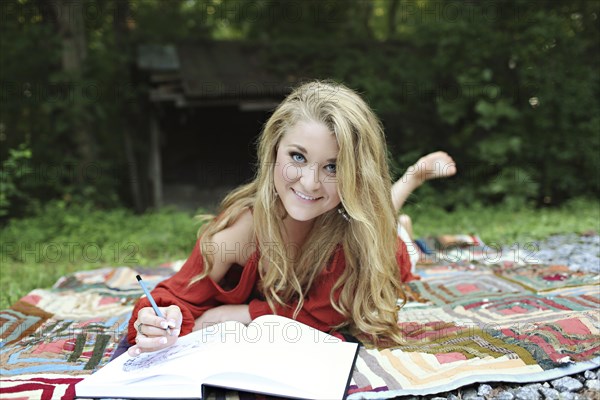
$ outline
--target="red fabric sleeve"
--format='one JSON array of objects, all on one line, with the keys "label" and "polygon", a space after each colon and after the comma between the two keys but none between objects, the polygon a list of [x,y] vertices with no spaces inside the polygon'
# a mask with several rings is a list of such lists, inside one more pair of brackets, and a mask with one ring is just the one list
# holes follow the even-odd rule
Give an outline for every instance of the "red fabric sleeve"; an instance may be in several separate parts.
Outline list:
[{"label": "red fabric sleeve", "polygon": [[420,279],[419,275],[414,275],[411,271],[412,267],[409,254],[406,245],[403,240],[398,237],[398,249],[396,253],[396,258],[399,266],[401,282],[408,282]]},{"label": "red fabric sleeve", "polygon": [[[183,319],[181,327],[181,337],[191,332],[195,324],[195,320],[208,310],[223,304],[241,304],[246,301],[256,283],[257,275],[256,263],[257,257],[256,253],[252,255],[243,270],[238,284],[232,290],[224,290],[208,276],[191,285],[189,284],[193,278],[202,272],[204,268],[202,255],[200,251],[200,243],[198,239],[190,256],[179,271],[170,278],[158,284],[151,293],[159,307],[165,307],[176,304],[181,310]],[[140,308],[151,306],[149,302],[144,296],[134,306],[128,328],[128,342],[134,344],[137,333],[134,326]]]},{"label": "red fabric sleeve", "polygon": [[[330,266],[323,271],[316,279],[306,297],[302,308],[297,315],[296,320],[317,329],[331,334],[343,340],[343,336],[335,332],[331,332],[331,327],[339,324],[345,321],[345,317],[333,309],[330,300],[330,294],[333,287],[341,275],[345,268],[345,261],[341,245],[336,251]],[[262,315],[273,314],[273,312],[266,301],[252,300],[249,304],[249,310],[251,318],[254,319]],[[290,318],[293,316],[297,303],[295,301],[291,306],[287,307],[281,306],[276,306],[276,314]],[[341,287],[336,290],[334,295],[337,300],[341,291]]]}]

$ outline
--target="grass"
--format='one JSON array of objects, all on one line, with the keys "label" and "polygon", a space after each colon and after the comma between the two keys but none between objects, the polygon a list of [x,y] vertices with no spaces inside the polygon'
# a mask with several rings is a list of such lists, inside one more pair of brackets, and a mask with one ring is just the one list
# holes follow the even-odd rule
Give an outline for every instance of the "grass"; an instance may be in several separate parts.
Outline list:
[{"label": "grass", "polygon": [[186,258],[191,252],[199,226],[194,220],[192,214],[169,209],[138,215],[124,209],[100,211],[83,206],[63,207],[60,202],[47,207],[39,216],[18,220],[13,220],[0,230],[2,241],[0,252],[0,309],[4,309],[33,289],[51,287],[61,276],[77,271],[94,269],[109,266],[154,266],[169,261]]},{"label": "grass", "polygon": [[[142,215],[136,215],[125,209],[101,211],[84,206],[66,207],[60,202],[48,206],[43,213],[36,217],[12,221],[0,230],[2,241],[0,252],[0,309],[6,308],[33,289],[50,287],[62,276],[76,271],[93,269],[108,266],[136,265],[153,266],[169,261],[186,258],[191,251],[199,227],[192,214],[168,209]],[[525,247],[530,241],[539,240],[554,234],[593,231],[600,232],[600,206],[596,200],[575,200],[559,208],[513,210],[503,206],[482,208],[478,206],[447,212],[440,208],[410,204],[405,207],[404,212],[412,216],[416,237],[452,233],[476,233],[488,244],[501,244],[509,246],[517,243]]]},{"label": "grass", "polygon": [[576,233],[583,233],[589,231],[600,232],[600,203],[593,200],[575,199],[558,208],[546,208],[536,209],[528,208],[514,209],[504,206],[488,207],[474,206],[470,208],[461,208],[452,212],[447,212],[441,209],[432,207],[425,207],[414,204],[405,205],[404,212],[411,216],[416,237],[454,233],[471,233],[478,234],[486,244],[494,243],[508,246],[515,243],[526,243],[543,239],[555,234]]}]

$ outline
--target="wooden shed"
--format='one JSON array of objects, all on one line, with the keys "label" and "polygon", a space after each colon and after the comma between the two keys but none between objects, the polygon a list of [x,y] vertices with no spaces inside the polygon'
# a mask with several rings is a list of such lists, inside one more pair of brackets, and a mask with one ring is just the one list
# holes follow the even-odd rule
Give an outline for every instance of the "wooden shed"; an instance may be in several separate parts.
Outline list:
[{"label": "wooden shed", "polygon": [[157,207],[174,202],[182,203],[184,196],[193,204],[202,193],[220,197],[221,193],[252,178],[255,152],[254,142],[271,112],[295,83],[293,78],[278,78],[269,74],[265,65],[261,65],[263,47],[239,42],[212,42],[171,45],[145,45],[138,48],[137,67],[147,83],[150,108],[148,115],[148,168],[149,188],[152,206]]}]

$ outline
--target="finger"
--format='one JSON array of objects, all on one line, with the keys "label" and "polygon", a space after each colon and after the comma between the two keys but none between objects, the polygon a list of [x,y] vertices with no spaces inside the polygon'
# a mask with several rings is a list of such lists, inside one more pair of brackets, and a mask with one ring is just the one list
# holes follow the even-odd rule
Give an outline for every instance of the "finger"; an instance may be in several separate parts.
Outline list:
[{"label": "finger", "polygon": [[166,308],[166,309],[164,314],[167,321],[169,327],[172,328],[180,328],[182,323],[182,314],[180,308],[177,306],[173,305]]},{"label": "finger", "polygon": [[143,323],[138,331],[139,333],[145,336],[152,337],[164,336],[168,334],[167,330],[160,327],[156,327],[151,325],[144,324]]},{"label": "finger", "polygon": [[142,323],[143,325],[152,326],[163,329],[163,330],[167,328],[168,324],[166,320],[156,315],[153,310],[149,308],[150,311],[146,311],[146,307],[138,312],[138,321]]},{"label": "finger", "polygon": [[154,337],[150,337],[143,335],[138,335],[136,338],[136,345],[140,352],[146,352],[155,351],[164,347],[168,343],[166,336]]},{"label": "finger", "polygon": [[137,345],[132,345],[127,351],[127,352],[131,357],[135,357],[141,354],[142,351],[141,350]]}]

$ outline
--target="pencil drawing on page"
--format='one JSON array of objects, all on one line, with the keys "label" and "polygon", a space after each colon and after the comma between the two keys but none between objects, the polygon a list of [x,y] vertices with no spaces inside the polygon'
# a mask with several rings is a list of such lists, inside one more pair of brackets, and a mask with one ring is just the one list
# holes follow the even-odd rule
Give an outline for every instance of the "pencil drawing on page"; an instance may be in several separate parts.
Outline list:
[{"label": "pencil drawing on page", "polygon": [[144,370],[160,364],[168,360],[171,360],[185,355],[202,346],[199,340],[188,343],[177,343],[165,349],[156,352],[148,353],[144,353],[134,358],[127,360],[123,365],[123,370],[126,372],[132,372]]}]

